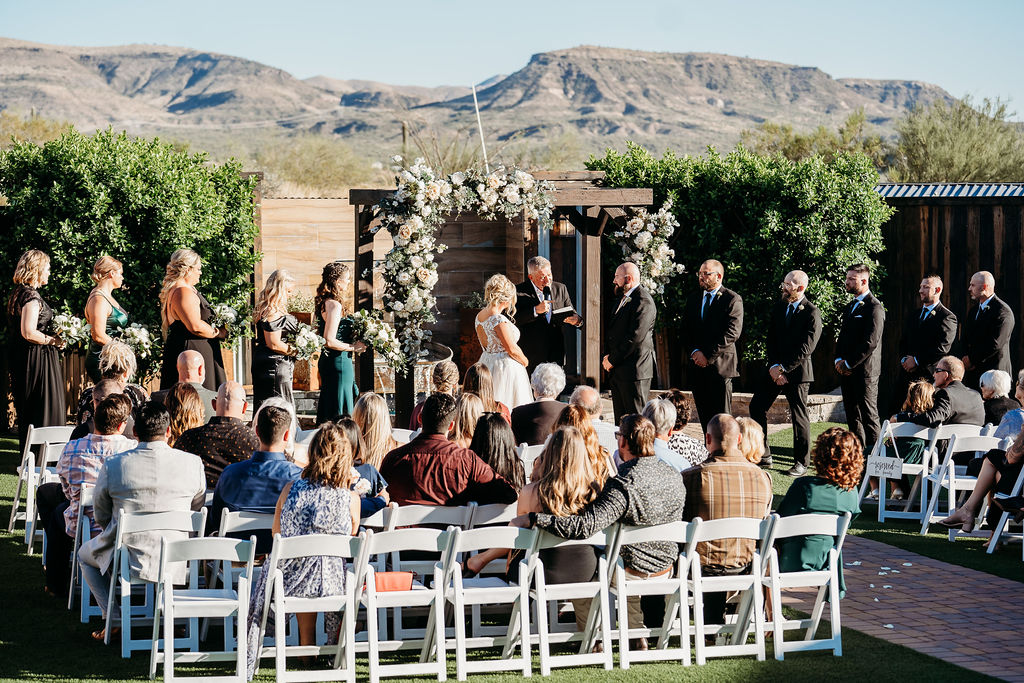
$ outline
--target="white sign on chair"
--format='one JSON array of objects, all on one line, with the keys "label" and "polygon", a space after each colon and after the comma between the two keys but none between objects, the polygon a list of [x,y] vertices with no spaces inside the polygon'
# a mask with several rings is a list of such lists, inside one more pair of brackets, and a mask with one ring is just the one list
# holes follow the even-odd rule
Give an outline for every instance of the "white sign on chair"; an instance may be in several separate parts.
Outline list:
[{"label": "white sign on chair", "polygon": [[898,457],[870,456],[867,461],[867,475],[871,477],[882,477],[892,479],[897,479],[902,476],[903,464],[903,460]]}]

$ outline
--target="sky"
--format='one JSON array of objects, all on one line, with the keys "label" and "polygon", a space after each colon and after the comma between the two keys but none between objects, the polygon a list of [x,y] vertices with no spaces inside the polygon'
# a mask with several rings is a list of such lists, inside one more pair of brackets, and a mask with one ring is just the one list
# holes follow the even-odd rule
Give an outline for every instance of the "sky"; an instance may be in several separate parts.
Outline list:
[{"label": "sky", "polygon": [[173,45],[249,58],[285,70],[302,79],[316,75],[408,85],[469,85],[523,68],[532,54],[585,44],[665,52],[717,52],[819,68],[834,77],[917,80],[938,84],[954,96],[1001,97],[1024,120],[1024,42],[1018,37],[1024,21],[1024,2],[1017,0],[846,0],[722,0],[695,2],[688,0],[558,0],[509,2],[450,0],[391,1],[263,0],[176,0],[170,3],[133,0],[0,0],[0,36],[50,44],[97,46],[135,43]]}]

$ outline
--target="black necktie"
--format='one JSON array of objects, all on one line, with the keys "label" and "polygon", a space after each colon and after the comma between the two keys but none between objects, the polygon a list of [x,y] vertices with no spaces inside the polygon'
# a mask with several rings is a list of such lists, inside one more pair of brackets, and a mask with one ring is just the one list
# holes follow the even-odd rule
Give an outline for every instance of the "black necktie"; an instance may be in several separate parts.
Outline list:
[{"label": "black necktie", "polygon": [[787,324],[794,313],[796,304],[791,303],[787,308],[786,319]]},{"label": "black necktie", "polygon": [[707,309],[711,302],[712,295],[711,292],[706,292],[704,296],[703,301],[701,312],[701,319],[703,320],[705,316]]},{"label": "black necktie", "polygon": [[923,322],[925,321],[929,313],[929,311],[927,308],[923,308],[921,314],[920,321]]}]

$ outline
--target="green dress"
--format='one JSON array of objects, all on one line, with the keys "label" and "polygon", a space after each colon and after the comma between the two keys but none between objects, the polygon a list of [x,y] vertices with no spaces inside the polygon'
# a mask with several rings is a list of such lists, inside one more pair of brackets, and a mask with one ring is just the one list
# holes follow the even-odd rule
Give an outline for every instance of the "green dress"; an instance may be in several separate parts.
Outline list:
[{"label": "green dress", "polygon": [[[128,325],[128,316],[126,312],[115,304],[112,300],[101,292],[94,294],[103,297],[111,307],[111,311],[106,320],[105,331],[108,336],[112,337]],[[98,383],[101,378],[99,367],[99,357],[104,345],[90,338],[85,365],[88,377],[94,383]]]},{"label": "green dress", "polygon": [[[855,519],[860,512],[858,489],[845,490],[822,478],[808,476],[795,479],[778,507],[777,512],[781,517],[812,513],[841,515],[850,511]],[[827,567],[829,550],[834,546],[834,537],[822,535],[812,535],[779,540],[778,544],[780,572],[813,571],[821,570]],[[841,554],[838,560],[838,572],[840,597],[845,596],[846,588],[843,573],[843,565]]]},{"label": "green dress", "polygon": [[[351,353],[346,351],[337,351],[324,348],[318,362],[321,385],[317,411],[317,425],[342,415],[350,415],[359,392],[356,382],[354,366]],[[352,344],[355,340],[355,329],[351,317],[343,317],[339,323],[336,338],[343,343]],[[321,317],[318,332],[323,336],[325,323]]]}]

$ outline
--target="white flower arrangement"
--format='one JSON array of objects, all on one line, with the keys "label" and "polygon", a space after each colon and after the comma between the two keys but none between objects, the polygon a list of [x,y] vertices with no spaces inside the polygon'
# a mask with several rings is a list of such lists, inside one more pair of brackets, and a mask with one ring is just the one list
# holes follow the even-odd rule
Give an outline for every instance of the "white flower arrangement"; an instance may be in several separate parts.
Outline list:
[{"label": "white flower arrangement", "polygon": [[152,350],[153,343],[151,333],[142,325],[137,323],[133,323],[119,331],[115,336],[121,341],[127,344],[133,351],[137,358],[148,358]]},{"label": "white flower arrangement", "polygon": [[674,277],[686,271],[684,266],[674,262],[675,253],[668,245],[668,240],[680,225],[671,212],[672,203],[669,199],[658,212],[651,214],[645,209],[641,208],[628,220],[623,228],[608,234],[609,241],[619,247],[623,259],[636,263],[641,273],[641,284],[657,299],[662,299],[666,284]]},{"label": "white flower arrangement", "polygon": [[350,467],[350,476],[354,482],[351,487],[351,490],[357,493],[360,497],[364,497],[371,491],[371,484],[369,480],[361,477],[359,471],[354,467]]},{"label": "white flower arrangement", "polygon": [[212,306],[213,315],[208,323],[215,328],[225,328],[227,332],[227,339],[232,342],[237,339],[251,336],[251,312],[247,310],[244,314],[227,304],[219,303]]},{"label": "white flower arrangement", "polygon": [[88,343],[91,336],[91,325],[82,319],[68,313],[61,313],[54,316],[52,323],[54,331],[66,344],[64,350],[69,351],[83,346]]},{"label": "white flower arrangement", "polygon": [[403,352],[395,331],[393,327],[382,320],[380,313],[375,310],[358,310],[351,315],[355,330],[355,336],[373,348],[374,352],[381,356],[390,367],[403,375],[407,373],[409,366],[407,357]]},{"label": "white flower arrangement", "polygon": [[319,354],[326,343],[326,340],[315,332],[308,324],[300,323],[296,331],[287,341],[294,347],[296,354],[296,358],[300,360],[310,360]]},{"label": "white flower arrangement", "polygon": [[445,245],[436,243],[434,232],[448,216],[465,212],[475,213],[485,219],[512,219],[525,215],[532,219],[549,214],[552,208],[552,186],[519,169],[501,167],[488,173],[475,169],[456,172],[441,178],[419,158],[407,169],[402,168],[402,157],[392,157],[396,176],[397,191],[377,204],[381,220],[377,229],[387,229],[395,244],[387,254],[382,265],[384,284],[382,295],[385,310],[394,315],[400,349],[407,361],[424,355],[423,345],[431,336],[424,326],[434,322],[435,299],[432,292],[438,281],[435,256],[446,249]]}]

